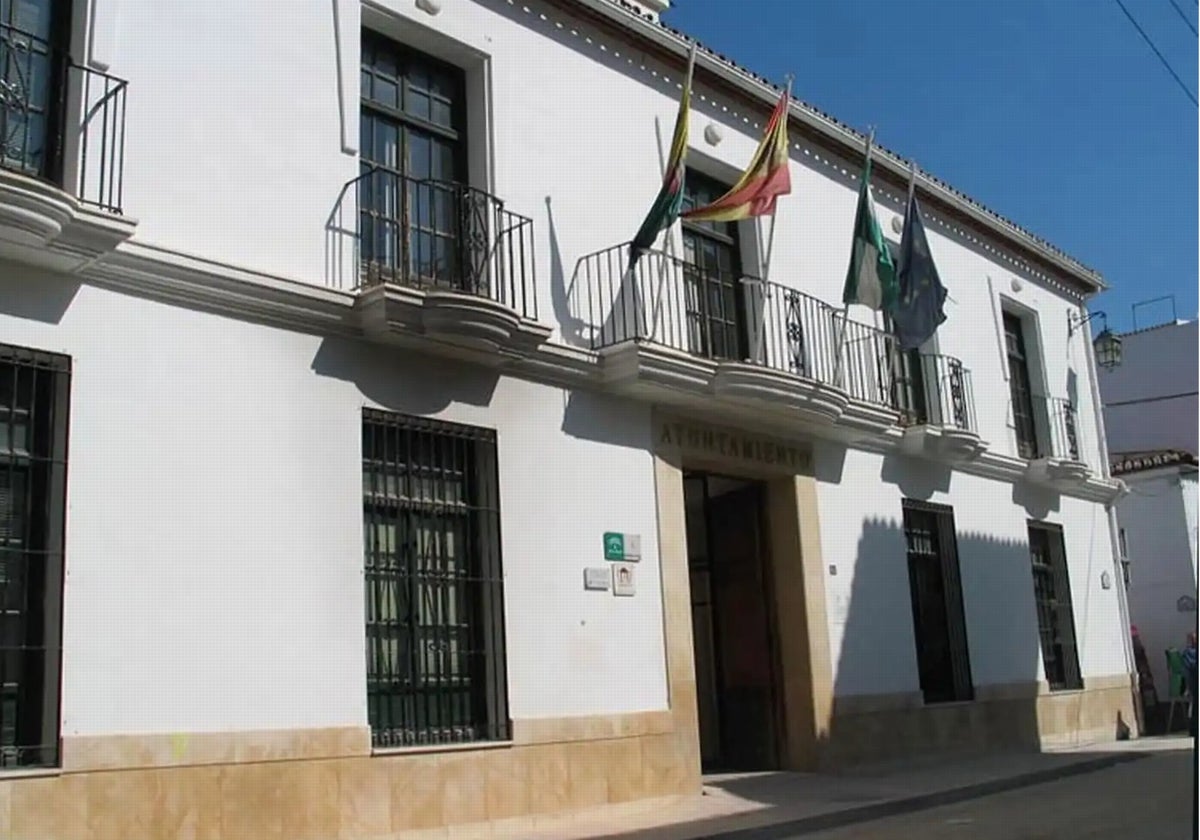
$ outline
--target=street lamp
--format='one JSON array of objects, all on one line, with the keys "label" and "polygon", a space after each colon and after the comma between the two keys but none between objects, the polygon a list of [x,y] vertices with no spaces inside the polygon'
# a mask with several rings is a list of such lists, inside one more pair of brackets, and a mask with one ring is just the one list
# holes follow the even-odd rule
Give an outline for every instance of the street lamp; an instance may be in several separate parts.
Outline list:
[{"label": "street lamp", "polygon": [[1119,366],[1122,362],[1122,339],[1108,327],[1106,314],[1102,310],[1083,316],[1076,315],[1068,311],[1068,341],[1075,331],[1086,324],[1095,317],[1101,318],[1104,324],[1103,328],[1093,341],[1093,347],[1098,365],[1107,370],[1111,370]]}]

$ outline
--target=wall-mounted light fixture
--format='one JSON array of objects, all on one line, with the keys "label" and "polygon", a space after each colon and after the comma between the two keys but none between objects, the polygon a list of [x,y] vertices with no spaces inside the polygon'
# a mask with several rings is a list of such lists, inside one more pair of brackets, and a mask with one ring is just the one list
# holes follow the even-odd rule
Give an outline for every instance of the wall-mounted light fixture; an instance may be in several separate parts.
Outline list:
[{"label": "wall-mounted light fixture", "polygon": [[705,142],[714,147],[720,144],[723,138],[723,134],[719,126],[711,122],[706,125],[703,134]]},{"label": "wall-mounted light fixture", "polygon": [[1084,316],[1080,316],[1068,311],[1068,341],[1072,337],[1075,331],[1085,325],[1096,317],[1100,317],[1104,325],[1101,331],[1092,342],[1098,364],[1107,371],[1119,366],[1122,361],[1122,339],[1108,328],[1106,312],[1098,311]]},{"label": "wall-mounted light fixture", "polygon": [[432,16],[438,15],[441,10],[441,0],[415,0],[416,7],[421,10]]}]

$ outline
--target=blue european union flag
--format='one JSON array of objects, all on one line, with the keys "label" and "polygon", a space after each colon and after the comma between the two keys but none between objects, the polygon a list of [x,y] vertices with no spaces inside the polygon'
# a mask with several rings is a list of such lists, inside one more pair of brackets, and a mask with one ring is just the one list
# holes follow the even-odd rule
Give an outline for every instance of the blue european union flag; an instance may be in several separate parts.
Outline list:
[{"label": "blue european union flag", "polygon": [[898,298],[891,315],[895,330],[901,349],[906,350],[918,347],[930,338],[946,319],[943,307],[947,292],[940,280],[928,243],[915,193],[910,197],[905,219],[898,263]]}]

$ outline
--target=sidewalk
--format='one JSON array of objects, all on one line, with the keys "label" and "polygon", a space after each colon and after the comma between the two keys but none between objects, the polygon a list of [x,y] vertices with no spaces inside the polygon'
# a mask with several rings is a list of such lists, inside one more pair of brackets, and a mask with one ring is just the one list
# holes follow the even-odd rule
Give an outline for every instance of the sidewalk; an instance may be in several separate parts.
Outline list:
[{"label": "sidewalk", "polygon": [[1192,739],[1176,736],[1072,747],[1041,753],[1008,754],[958,759],[940,758],[859,768],[836,774],[768,773],[705,776],[702,795],[638,802],[538,820],[532,832],[526,827],[519,836],[494,830],[492,840],[698,840],[769,840],[924,809],[1094,771],[1168,750],[1192,750]]}]

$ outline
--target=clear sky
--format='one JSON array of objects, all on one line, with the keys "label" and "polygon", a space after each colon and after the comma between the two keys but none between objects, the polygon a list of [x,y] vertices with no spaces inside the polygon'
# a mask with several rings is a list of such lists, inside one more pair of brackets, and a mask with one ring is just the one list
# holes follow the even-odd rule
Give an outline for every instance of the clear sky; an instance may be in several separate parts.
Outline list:
[{"label": "clear sky", "polygon": [[[1091,302],[1091,308],[1105,310],[1114,330],[1132,329],[1131,304],[1174,293],[1179,318],[1196,317],[1198,272],[1197,111],[1113,0],[676,0],[663,21],[780,85],[791,71],[796,95],[859,130],[876,125],[877,141],[1104,274],[1112,289]],[[1192,92],[1197,94],[1197,40],[1168,0],[1122,0]],[[1170,319],[1170,302],[1138,308],[1139,327]],[[1197,0],[1174,0],[1195,27]]]}]

